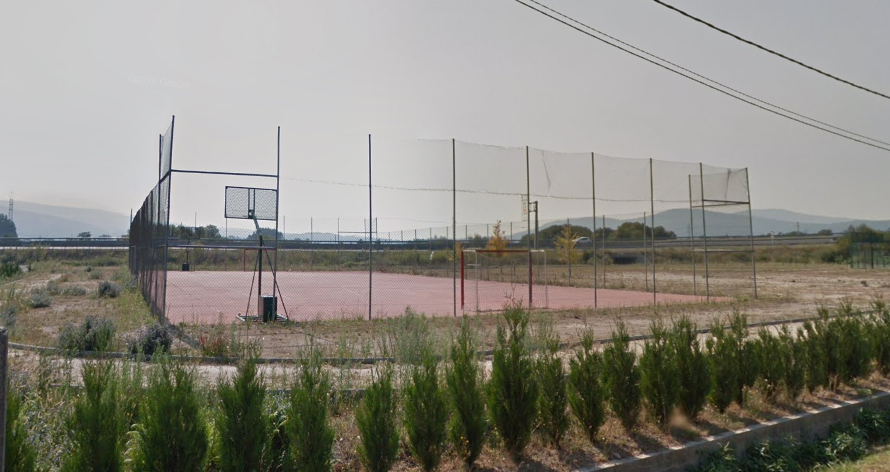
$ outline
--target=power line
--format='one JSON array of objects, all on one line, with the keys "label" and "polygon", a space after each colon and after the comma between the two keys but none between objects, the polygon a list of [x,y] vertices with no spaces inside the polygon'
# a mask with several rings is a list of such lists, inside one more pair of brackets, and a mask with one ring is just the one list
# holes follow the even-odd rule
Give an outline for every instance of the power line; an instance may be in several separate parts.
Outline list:
[{"label": "power line", "polygon": [[704,20],[696,17],[678,8],[658,0],[653,1],[688,18],[749,45],[798,65],[807,69],[845,84],[887,99],[890,99],[888,95],[868,88],[836,76],[797,60],[771,49],[737,35]]},{"label": "power line", "polygon": [[[748,100],[697,78],[624,48],[566,21],[534,7],[521,0],[514,1],[532,10],[567,26],[579,32],[638,58],[693,81],[713,90],[760,109],[813,128],[865,145],[890,152],[890,147],[886,147],[863,140],[867,140],[887,145],[885,142],[858,134],[843,130],[846,134],[814,124],[820,122],[804,115],[791,112],[790,113],[811,121],[812,123],[794,117],[781,112],[781,108],[763,100],[755,99]],[[569,20],[593,31],[599,32],[583,23],[545,6],[534,0],[528,0],[549,10]],[[704,77],[703,79],[718,85],[717,82]],[[774,109],[761,105],[752,100],[766,104]],[[829,125],[824,125],[831,128],[842,129]],[[652,57],[658,56],[643,52]],[[852,136],[857,136],[864,139],[859,139]]]},{"label": "power line", "polygon": [[861,138],[885,145],[890,146],[890,142],[887,142],[873,138],[818,120],[760,99],[720,82],[695,72],[678,64],[634,46],[591,26],[567,16],[535,0],[528,0],[557,15],[581,25],[597,33],[634,50],[663,62],[686,72],[707,81],[750,99],[763,104],[833,129]]}]

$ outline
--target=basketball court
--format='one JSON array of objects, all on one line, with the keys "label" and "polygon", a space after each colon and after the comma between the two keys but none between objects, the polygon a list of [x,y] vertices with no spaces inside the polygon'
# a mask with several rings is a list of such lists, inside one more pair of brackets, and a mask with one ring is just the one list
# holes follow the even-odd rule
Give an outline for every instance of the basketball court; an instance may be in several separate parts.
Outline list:
[{"label": "basketball court", "polygon": [[[279,314],[284,315],[285,308],[292,321],[355,319],[368,319],[369,272],[330,271],[326,272],[280,272],[276,275],[280,291]],[[167,314],[169,321],[201,324],[235,322],[237,315],[245,313],[250,295],[249,313],[256,314],[257,296],[248,292],[254,274],[250,272],[171,272],[167,273]],[[399,316],[409,306],[416,312],[432,316],[453,316],[455,304],[453,278],[374,272],[373,277],[372,317],[378,318]],[[520,300],[526,305],[529,293],[528,285],[489,281],[469,281],[465,282],[463,310],[461,304],[461,285],[457,279],[457,314],[495,311],[511,300]],[[591,288],[535,285],[532,292],[532,305],[537,308],[562,309],[594,307],[595,291]],[[599,289],[596,294],[598,308],[633,307],[651,305],[654,299],[651,292]],[[657,302],[667,304],[704,302],[704,297],[658,293]],[[266,284],[271,285],[271,273]]]}]

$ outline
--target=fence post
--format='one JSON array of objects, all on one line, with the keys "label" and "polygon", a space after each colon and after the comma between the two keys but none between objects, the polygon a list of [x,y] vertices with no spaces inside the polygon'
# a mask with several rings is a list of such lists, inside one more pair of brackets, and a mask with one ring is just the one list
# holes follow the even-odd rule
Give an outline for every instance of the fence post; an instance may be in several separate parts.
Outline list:
[{"label": "fence post", "polygon": [[7,369],[8,347],[8,330],[4,327],[0,329],[0,472],[5,471],[5,449],[6,441],[7,383]]}]

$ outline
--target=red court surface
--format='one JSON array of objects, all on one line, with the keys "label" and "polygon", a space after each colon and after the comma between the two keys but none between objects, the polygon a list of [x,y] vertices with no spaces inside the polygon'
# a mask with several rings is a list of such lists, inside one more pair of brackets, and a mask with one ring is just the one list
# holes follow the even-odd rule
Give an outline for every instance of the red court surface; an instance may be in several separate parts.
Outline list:
[{"label": "red court surface", "polygon": [[[369,276],[367,272],[279,272],[277,278],[283,300],[279,300],[279,314],[284,315],[285,306],[291,320],[302,321],[317,319],[349,319],[368,318]],[[247,308],[253,272],[172,272],[167,273],[167,318],[172,323],[231,323]],[[409,306],[416,312],[434,316],[450,316],[454,314],[455,302],[453,280],[449,278],[375,272],[373,276],[372,313],[375,318],[398,316]],[[486,281],[465,281],[464,306],[462,310],[460,280],[457,279],[457,314],[498,310],[510,299],[528,303],[528,285]],[[534,307],[553,309],[594,307],[594,289],[536,285],[532,293]],[[652,292],[598,289],[598,308],[643,306],[653,304]],[[702,302],[705,298],[688,295],[657,294],[658,303],[679,303]],[[272,274],[263,273],[263,294],[271,294]],[[257,301],[255,285],[248,313],[255,316]]]}]

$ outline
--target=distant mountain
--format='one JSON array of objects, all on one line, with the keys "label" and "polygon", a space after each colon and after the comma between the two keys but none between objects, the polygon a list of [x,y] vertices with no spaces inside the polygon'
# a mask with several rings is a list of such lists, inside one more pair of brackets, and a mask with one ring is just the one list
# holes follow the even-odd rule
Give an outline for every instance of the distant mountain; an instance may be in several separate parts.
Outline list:
[{"label": "distant mountain", "polygon": [[[797,213],[785,210],[753,210],[752,215],[754,235],[766,235],[772,232],[776,234],[798,231],[811,234],[827,229],[835,233],[843,232],[851,226],[865,224],[875,229],[884,230],[890,229],[890,220],[866,220],[824,217]],[[705,214],[708,236],[736,236],[747,235],[749,223],[747,211],[724,213],[709,210]],[[655,214],[655,224],[675,233],[680,237],[688,237],[690,233],[690,213],[688,209],[674,209]],[[701,210],[696,210],[693,214],[696,236],[701,236]],[[581,226],[592,227],[592,218],[571,219],[572,224]],[[615,228],[625,221],[607,218],[606,227]],[[541,229],[557,224],[564,224],[564,219],[539,225]],[[602,222],[598,217],[597,228],[602,227]],[[640,222],[641,218],[626,220]],[[524,233],[513,236],[521,237]]]},{"label": "distant mountain", "polygon": [[15,202],[14,219],[19,237],[25,238],[38,237],[76,237],[80,232],[88,231],[95,237],[105,234],[116,237],[126,234],[129,226],[129,216],[108,211],[91,209],[47,205],[17,200]]}]

